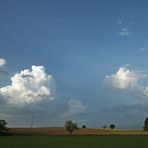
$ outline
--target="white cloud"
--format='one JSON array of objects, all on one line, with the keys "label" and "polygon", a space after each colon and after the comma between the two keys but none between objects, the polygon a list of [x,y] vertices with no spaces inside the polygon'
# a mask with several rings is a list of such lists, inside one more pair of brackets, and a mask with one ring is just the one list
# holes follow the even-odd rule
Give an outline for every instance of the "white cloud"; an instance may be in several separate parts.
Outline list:
[{"label": "white cloud", "polygon": [[6,103],[6,104],[13,105],[19,107],[21,107],[29,104],[38,103],[44,101],[50,101],[54,99],[55,92],[56,86],[55,82],[52,76],[53,75],[50,75],[46,74],[45,69],[43,66],[32,66],[31,70],[29,69],[22,70],[21,72],[17,73],[13,76],[11,78],[11,85],[10,85],[0,88],[0,94],[3,99]]},{"label": "white cloud", "polygon": [[88,107],[89,106],[85,106],[82,104],[83,103],[77,100],[71,99],[68,104],[69,104],[69,107],[68,112],[67,110],[64,114],[64,117],[68,117],[74,115],[86,112],[86,111]]},{"label": "white cloud", "polygon": [[28,114],[33,113],[37,114],[42,112],[47,113],[52,116],[54,116],[66,118],[73,115],[77,115],[85,112],[88,106],[84,106],[80,101],[73,99],[69,99],[69,96],[65,96],[67,97],[61,95],[56,92],[56,85],[53,76],[47,74],[44,67],[42,66],[32,66],[31,69],[26,69],[21,71],[17,73],[13,76],[11,78],[11,84],[7,86],[0,88],[0,111],[1,113],[10,114]]},{"label": "white cloud", "polygon": [[118,89],[124,90],[128,88],[128,87],[132,87],[137,85],[138,80],[142,77],[143,77],[140,73],[129,69],[125,66],[121,67],[120,67],[116,73],[111,75],[107,75],[105,78],[106,83],[113,87],[113,88]]},{"label": "white cloud", "polygon": [[122,28],[120,32],[119,31],[119,35],[124,36],[130,36],[132,34],[130,33],[128,28]]},{"label": "white cloud", "polygon": [[[35,115],[38,120],[38,126],[44,126],[44,125],[48,126],[49,122],[48,117],[50,117],[50,123],[51,125],[55,125],[58,123],[62,123],[69,117],[74,116],[79,117],[81,114],[86,112],[88,106],[84,106],[81,101],[76,100],[72,99],[68,99],[72,97],[66,95],[66,96],[62,94],[58,94],[58,92],[56,92],[56,85],[53,76],[46,73],[44,66],[37,66],[33,65],[30,69],[25,69],[19,72],[18,72],[11,77],[11,84],[0,88],[0,115],[5,118],[10,122],[9,126],[11,125],[16,127],[19,126],[24,127],[28,126],[25,121],[29,119],[29,124],[30,120],[30,116]],[[3,68],[0,68],[0,73],[4,73]],[[4,66],[6,63],[5,61],[5,64],[0,64]],[[11,121],[15,121],[12,124]],[[44,117],[44,121],[43,123],[43,119]]]},{"label": "white cloud", "polygon": [[0,67],[1,67],[5,66],[7,62],[6,61],[5,59],[1,58],[0,59]]},{"label": "white cloud", "polygon": [[116,73],[111,75],[107,75],[105,78],[105,80],[106,84],[118,90],[127,90],[128,94],[129,94],[135,98],[137,98],[137,99],[142,101],[143,103],[147,102],[148,104],[148,86],[144,86],[140,85],[138,81],[142,78],[144,78],[146,75],[139,73],[141,72],[135,71],[128,69],[128,67],[124,66],[122,67],[120,67]]}]

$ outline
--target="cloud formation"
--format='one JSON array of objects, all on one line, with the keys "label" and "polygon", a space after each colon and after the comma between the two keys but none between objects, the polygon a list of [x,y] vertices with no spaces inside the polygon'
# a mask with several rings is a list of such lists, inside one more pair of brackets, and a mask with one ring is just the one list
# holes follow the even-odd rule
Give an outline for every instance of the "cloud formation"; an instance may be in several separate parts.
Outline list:
[{"label": "cloud formation", "polygon": [[128,69],[126,66],[121,66],[123,67],[120,67],[116,73],[111,75],[107,75],[105,78],[106,83],[116,89],[119,89],[124,90],[128,88],[128,87],[132,87],[137,85],[138,80],[142,78],[142,75],[138,72]]},{"label": "cloud formation", "polygon": [[63,119],[77,115],[84,113],[87,109],[87,106],[84,106],[81,101],[73,99],[69,99],[69,96],[64,96],[56,91],[56,84],[54,79],[53,76],[46,73],[44,66],[37,66],[33,65],[30,69],[25,69],[17,73],[11,77],[11,84],[4,87],[0,88],[0,115],[4,114],[7,115],[27,115],[34,114],[36,115],[45,113],[44,114],[54,117],[51,119],[57,118],[62,120]]},{"label": "cloud formation", "polygon": [[148,86],[143,86],[139,84],[139,80],[145,77],[145,75],[143,75],[136,71],[128,69],[127,67],[120,67],[116,73],[111,75],[106,76],[105,78],[106,84],[107,84],[111,87],[116,89],[117,90],[127,90],[126,92],[131,96],[134,98],[135,98],[141,102],[136,103],[138,104],[122,105],[118,106],[107,109],[106,108],[101,111],[106,112],[125,112],[135,110],[143,111],[144,112],[148,112]]},{"label": "cloud formation", "polygon": [[43,66],[34,66],[36,65],[32,66],[31,70],[29,69],[22,70],[20,73],[16,73],[15,75],[11,77],[11,85],[10,85],[0,88],[0,94],[5,102],[7,103],[5,104],[10,104],[22,107],[28,104],[42,102],[40,101],[46,100],[50,101],[54,99],[55,92],[56,86],[55,82],[52,75],[50,75],[46,74],[45,69]]}]

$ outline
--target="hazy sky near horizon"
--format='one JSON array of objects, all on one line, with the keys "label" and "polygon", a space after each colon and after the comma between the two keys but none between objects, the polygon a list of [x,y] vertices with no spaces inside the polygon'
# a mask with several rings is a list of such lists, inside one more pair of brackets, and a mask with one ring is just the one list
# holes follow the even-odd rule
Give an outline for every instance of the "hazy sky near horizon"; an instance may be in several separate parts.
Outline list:
[{"label": "hazy sky near horizon", "polygon": [[144,119],[148,116],[148,28],[148,17],[147,0],[12,0],[1,0],[0,3],[0,86],[0,119],[6,119],[10,126],[30,126],[31,118],[34,115],[34,126],[62,126],[66,120],[73,120],[81,125],[84,124],[90,127],[100,127],[113,123],[119,128],[142,128]]}]

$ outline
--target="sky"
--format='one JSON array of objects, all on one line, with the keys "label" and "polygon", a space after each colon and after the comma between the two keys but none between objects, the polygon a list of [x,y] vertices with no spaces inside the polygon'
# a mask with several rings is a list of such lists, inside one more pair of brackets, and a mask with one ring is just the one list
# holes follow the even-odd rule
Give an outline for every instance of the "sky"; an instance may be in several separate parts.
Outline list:
[{"label": "sky", "polygon": [[147,59],[148,55],[148,20],[147,16],[148,12],[147,6],[148,0],[53,0],[1,0],[0,3],[0,94],[0,119],[6,119],[9,127],[31,127],[32,115],[33,117],[33,127],[64,126],[65,121],[70,120],[77,122],[79,126],[85,125],[88,127],[102,127],[105,125],[115,124],[117,128],[128,129],[142,129],[145,118],[148,116],[148,63]]}]

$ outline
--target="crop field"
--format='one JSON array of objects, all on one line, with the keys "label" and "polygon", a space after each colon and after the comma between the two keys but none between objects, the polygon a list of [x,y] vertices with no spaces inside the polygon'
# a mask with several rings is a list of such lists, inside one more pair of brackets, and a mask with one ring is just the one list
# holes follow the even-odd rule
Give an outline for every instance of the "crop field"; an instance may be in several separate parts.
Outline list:
[{"label": "crop field", "polygon": [[66,136],[59,136],[39,135],[12,135],[10,136],[1,136],[0,139],[0,147],[3,148],[147,148],[148,146],[148,136],[127,136],[111,135],[101,136],[97,135],[95,136],[89,135],[90,136],[83,135],[85,136],[80,135]]},{"label": "crop field", "polygon": [[[113,130],[109,129],[89,128],[84,128],[86,129],[81,128],[80,129],[73,132],[73,135],[147,135],[147,132],[146,132],[142,130],[121,130],[115,129]],[[69,134],[65,129],[65,128],[60,127],[58,128],[11,128],[10,131],[11,133],[16,134],[44,134],[53,136],[54,135],[69,135]]]}]

